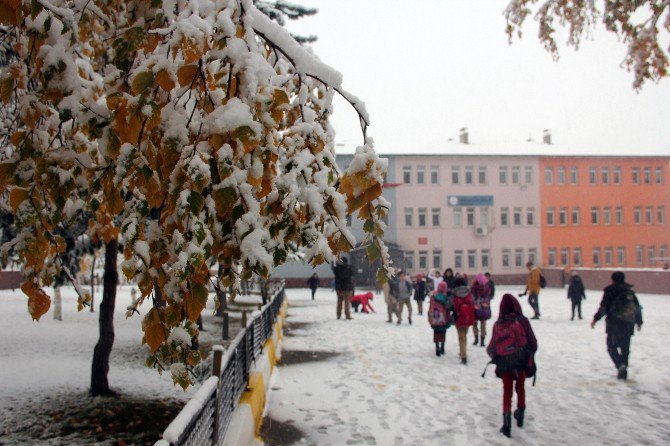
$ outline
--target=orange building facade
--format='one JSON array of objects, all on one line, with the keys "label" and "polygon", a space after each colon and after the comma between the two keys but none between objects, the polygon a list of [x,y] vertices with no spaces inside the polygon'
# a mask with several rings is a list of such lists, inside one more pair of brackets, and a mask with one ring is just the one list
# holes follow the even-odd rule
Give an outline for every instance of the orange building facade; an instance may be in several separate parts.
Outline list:
[{"label": "orange building facade", "polygon": [[539,161],[542,256],[544,266],[569,268],[575,267],[596,268],[658,268],[670,262],[670,232],[668,228],[667,213],[670,208],[670,157],[541,156]]}]

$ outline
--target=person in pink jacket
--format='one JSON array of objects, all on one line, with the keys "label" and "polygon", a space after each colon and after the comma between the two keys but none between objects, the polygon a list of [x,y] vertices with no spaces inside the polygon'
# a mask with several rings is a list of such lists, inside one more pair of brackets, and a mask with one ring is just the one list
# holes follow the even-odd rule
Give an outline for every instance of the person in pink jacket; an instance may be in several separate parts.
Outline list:
[{"label": "person in pink jacket", "polygon": [[373,298],[373,292],[367,292],[367,293],[355,295],[351,298],[351,304],[355,312],[358,312],[358,307],[361,306],[363,313],[375,312],[375,311],[370,302]]}]

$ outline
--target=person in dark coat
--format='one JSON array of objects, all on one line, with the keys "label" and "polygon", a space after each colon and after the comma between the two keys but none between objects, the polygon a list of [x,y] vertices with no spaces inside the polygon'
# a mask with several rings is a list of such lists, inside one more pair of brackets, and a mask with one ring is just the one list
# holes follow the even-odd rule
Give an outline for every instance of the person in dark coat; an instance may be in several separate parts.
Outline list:
[{"label": "person in dark coat", "polygon": [[585,288],[582,280],[580,276],[573,270],[571,274],[571,280],[570,278],[567,294],[568,299],[570,299],[572,304],[571,316],[571,320],[574,320],[575,314],[575,309],[579,310],[578,311],[578,315],[579,319],[582,319],[581,303],[583,299],[586,299]]},{"label": "person in dark coat", "polygon": [[337,296],[337,319],[341,319],[342,309],[344,307],[345,316],[347,320],[351,320],[351,297],[353,296],[354,286],[353,269],[348,263],[347,258],[343,258],[332,268],[335,278],[335,289]]},{"label": "person in dark coat", "polygon": [[517,408],[514,412],[514,417],[517,421],[517,426],[522,427],[526,408],[524,383],[526,378],[535,375],[534,356],[538,348],[537,341],[529,321],[523,314],[519,301],[509,293],[504,295],[501,301],[498,320],[493,327],[493,334],[486,351],[495,363],[496,342],[501,342],[496,333],[498,326],[508,321],[518,321],[525,332],[526,340],[526,350],[518,363],[502,365],[502,361],[496,363],[496,376],[503,380],[503,425],[500,430],[507,437],[511,437],[511,405],[513,386],[517,396]]},{"label": "person in dark coat", "polygon": [[[602,317],[606,317],[607,350],[618,372],[617,379],[627,379],[627,372],[631,338],[634,334],[635,324],[640,332],[643,323],[640,303],[632,290],[633,286],[625,282],[625,276],[623,272],[617,271],[611,275],[612,283],[604,289],[603,297],[598,310],[595,314],[590,326],[594,329],[596,324]],[[621,318],[621,314],[616,314],[622,300],[630,299],[635,308],[634,322],[630,322]]]},{"label": "person in dark coat", "polygon": [[491,290],[490,298],[493,299],[495,296],[495,284],[491,277],[490,273],[488,272],[487,272],[484,274],[487,279],[488,279]]},{"label": "person in dark coat", "polygon": [[315,293],[320,284],[320,280],[317,274],[318,273],[313,273],[313,275],[309,278],[307,282],[309,287],[311,291],[311,296],[313,301],[315,298]]},{"label": "person in dark coat", "polygon": [[427,295],[427,286],[426,281],[422,273],[416,274],[416,279],[414,285],[414,299],[417,303],[418,314],[421,315],[423,314],[423,307],[424,301]]},{"label": "person in dark coat", "polygon": [[443,274],[443,279],[447,284],[448,290],[452,290],[455,288],[455,284],[456,276],[454,276],[453,270],[450,268],[446,268]]}]

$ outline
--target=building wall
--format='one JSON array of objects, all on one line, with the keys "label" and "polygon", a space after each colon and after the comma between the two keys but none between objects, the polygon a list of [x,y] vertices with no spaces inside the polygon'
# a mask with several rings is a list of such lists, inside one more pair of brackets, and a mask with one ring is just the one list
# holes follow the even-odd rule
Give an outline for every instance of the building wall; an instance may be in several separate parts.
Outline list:
[{"label": "building wall", "polygon": [[[542,173],[540,188],[542,215],[542,242],[545,265],[569,268],[574,267],[659,267],[668,262],[668,247],[670,243],[670,234],[668,230],[667,213],[670,208],[670,197],[668,193],[669,167],[667,157],[540,157],[540,166]],[[574,209],[579,209],[579,220],[574,222],[572,215]],[[573,168],[578,174],[573,178],[570,173]],[[622,211],[619,220],[617,208]]]}]

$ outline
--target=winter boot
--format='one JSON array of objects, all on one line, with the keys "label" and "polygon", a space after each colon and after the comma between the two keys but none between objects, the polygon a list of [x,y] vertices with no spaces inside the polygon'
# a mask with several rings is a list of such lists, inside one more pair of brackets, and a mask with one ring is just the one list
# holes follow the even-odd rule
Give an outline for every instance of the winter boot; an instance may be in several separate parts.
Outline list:
[{"label": "winter boot", "polygon": [[627,378],[627,366],[625,365],[621,365],[618,369],[618,373],[617,378],[622,380],[626,380]]},{"label": "winter boot", "polygon": [[461,359],[461,363],[464,365],[467,365],[467,357],[462,357]]},{"label": "winter boot", "polygon": [[445,344],[446,343],[442,342],[440,344],[440,352],[441,354],[445,354]]},{"label": "winter boot", "polygon": [[483,335],[480,340],[480,346],[483,347],[485,346],[485,338]]},{"label": "winter boot", "polygon": [[474,340],[473,346],[474,344],[475,346],[478,345],[479,341],[479,336],[477,335],[475,335]]},{"label": "winter boot", "polygon": [[435,343],[436,349],[436,356],[438,356],[438,358],[441,354],[440,343],[438,342]]},{"label": "winter boot", "polygon": [[501,434],[502,433],[509,438],[511,437],[511,414],[510,412],[507,412],[503,413],[503,425],[500,429]]},{"label": "winter boot", "polygon": [[519,407],[514,411],[513,415],[517,422],[517,426],[519,427],[523,427],[524,417],[525,411],[525,407],[523,408]]}]

